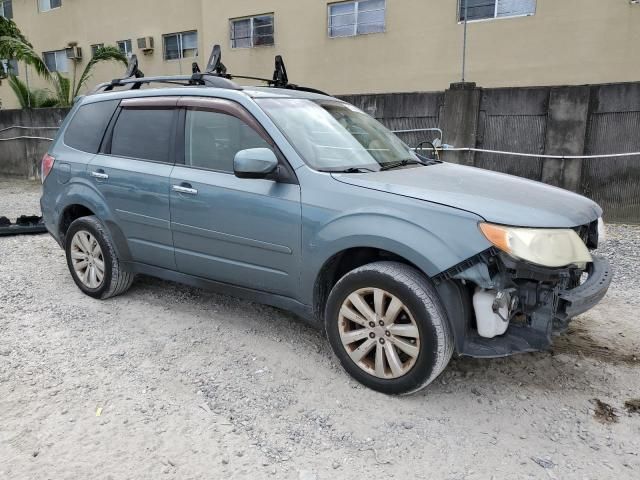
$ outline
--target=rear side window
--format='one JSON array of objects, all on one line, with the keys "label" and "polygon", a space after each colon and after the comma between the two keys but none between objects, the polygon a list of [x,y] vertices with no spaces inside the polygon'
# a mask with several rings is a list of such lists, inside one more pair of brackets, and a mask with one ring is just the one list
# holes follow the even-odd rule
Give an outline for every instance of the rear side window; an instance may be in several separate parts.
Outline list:
[{"label": "rear side window", "polygon": [[126,108],[121,110],[114,128],[111,143],[111,154],[119,156],[162,162],[171,162],[171,142],[173,135],[173,124],[175,109],[169,109],[151,108],[147,109],[139,108]]},{"label": "rear side window", "polygon": [[189,110],[186,117],[185,140],[185,165],[225,172],[233,172],[233,164],[236,153],[241,150],[251,148],[272,148],[254,129],[238,118],[227,114],[209,111]]},{"label": "rear side window", "polygon": [[90,153],[97,153],[108,124],[119,103],[119,100],[112,100],[87,104],[80,107],[66,129],[64,136],[64,143],[69,146],[78,150]]}]

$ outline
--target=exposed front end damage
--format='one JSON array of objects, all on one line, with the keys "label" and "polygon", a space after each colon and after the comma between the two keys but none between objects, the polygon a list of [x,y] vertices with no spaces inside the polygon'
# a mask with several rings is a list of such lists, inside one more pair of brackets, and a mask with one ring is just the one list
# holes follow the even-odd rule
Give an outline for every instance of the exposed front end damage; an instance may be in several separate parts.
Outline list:
[{"label": "exposed front end damage", "polygon": [[459,355],[478,357],[499,357],[518,353],[545,350],[551,346],[553,336],[566,330],[572,318],[588,310],[598,303],[606,294],[612,278],[609,262],[603,257],[592,255],[593,261],[581,266],[576,265],[560,268],[547,268],[518,260],[494,248],[490,249],[440,274],[435,280],[439,291],[448,310],[449,317],[455,334],[456,348]]}]

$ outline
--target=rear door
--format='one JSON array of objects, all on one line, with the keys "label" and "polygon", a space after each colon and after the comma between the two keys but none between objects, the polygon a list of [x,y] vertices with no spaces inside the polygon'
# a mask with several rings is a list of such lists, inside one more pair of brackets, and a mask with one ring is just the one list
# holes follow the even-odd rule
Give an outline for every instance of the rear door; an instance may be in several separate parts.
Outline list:
[{"label": "rear door", "polygon": [[126,237],[133,261],[175,270],[173,242],[170,226],[169,181],[174,162],[177,113],[177,97],[147,97],[123,100],[108,131],[101,151],[88,165],[89,178],[95,183],[118,222],[118,226]]},{"label": "rear door", "polygon": [[240,104],[224,99],[183,97],[180,101],[183,119],[180,132],[184,134],[183,149],[178,148],[183,158],[178,161],[171,176],[171,221],[178,271],[239,286],[291,296],[296,294],[299,276],[301,225],[300,187],[295,180],[277,181],[270,179],[240,179],[233,174],[233,158],[238,151],[249,148],[270,148],[277,151],[271,139],[254,118]]}]

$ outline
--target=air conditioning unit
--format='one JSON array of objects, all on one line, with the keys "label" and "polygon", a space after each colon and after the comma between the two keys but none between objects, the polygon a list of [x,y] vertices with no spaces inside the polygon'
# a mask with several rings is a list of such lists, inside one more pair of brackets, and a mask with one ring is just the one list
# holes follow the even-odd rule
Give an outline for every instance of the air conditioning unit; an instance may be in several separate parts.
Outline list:
[{"label": "air conditioning unit", "polygon": [[154,39],[151,35],[146,37],[142,37],[137,39],[138,49],[142,50],[145,53],[149,53],[153,52],[154,48]]},{"label": "air conditioning unit", "polygon": [[67,59],[77,61],[82,60],[82,51],[81,47],[74,46],[66,48],[66,55]]}]

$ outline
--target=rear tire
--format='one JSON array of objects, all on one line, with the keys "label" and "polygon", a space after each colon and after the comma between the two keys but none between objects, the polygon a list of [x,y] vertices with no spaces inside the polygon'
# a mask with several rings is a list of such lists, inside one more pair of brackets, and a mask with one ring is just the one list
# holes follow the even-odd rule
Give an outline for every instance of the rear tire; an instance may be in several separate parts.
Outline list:
[{"label": "rear tire", "polygon": [[411,266],[396,262],[376,262],[358,268],[346,274],[333,288],[328,299],[325,312],[325,329],[334,352],[347,372],[357,381],[370,388],[388,394],[406,394],[418,391],[429,384],[442,372],[449,362],[453,353],[453,339],[444,308],[435,289],[426,276]]},{"label": "rear tire", "polygon": [[105,226],[93,215],[76,219],[70,226],[65,236],[65,249],[68,267],[72,277],[79,289],[89,296],[99,299],[105,299],[119,295],[127,291],[133,282],[135,275],[123,269],[112,240]]}]

